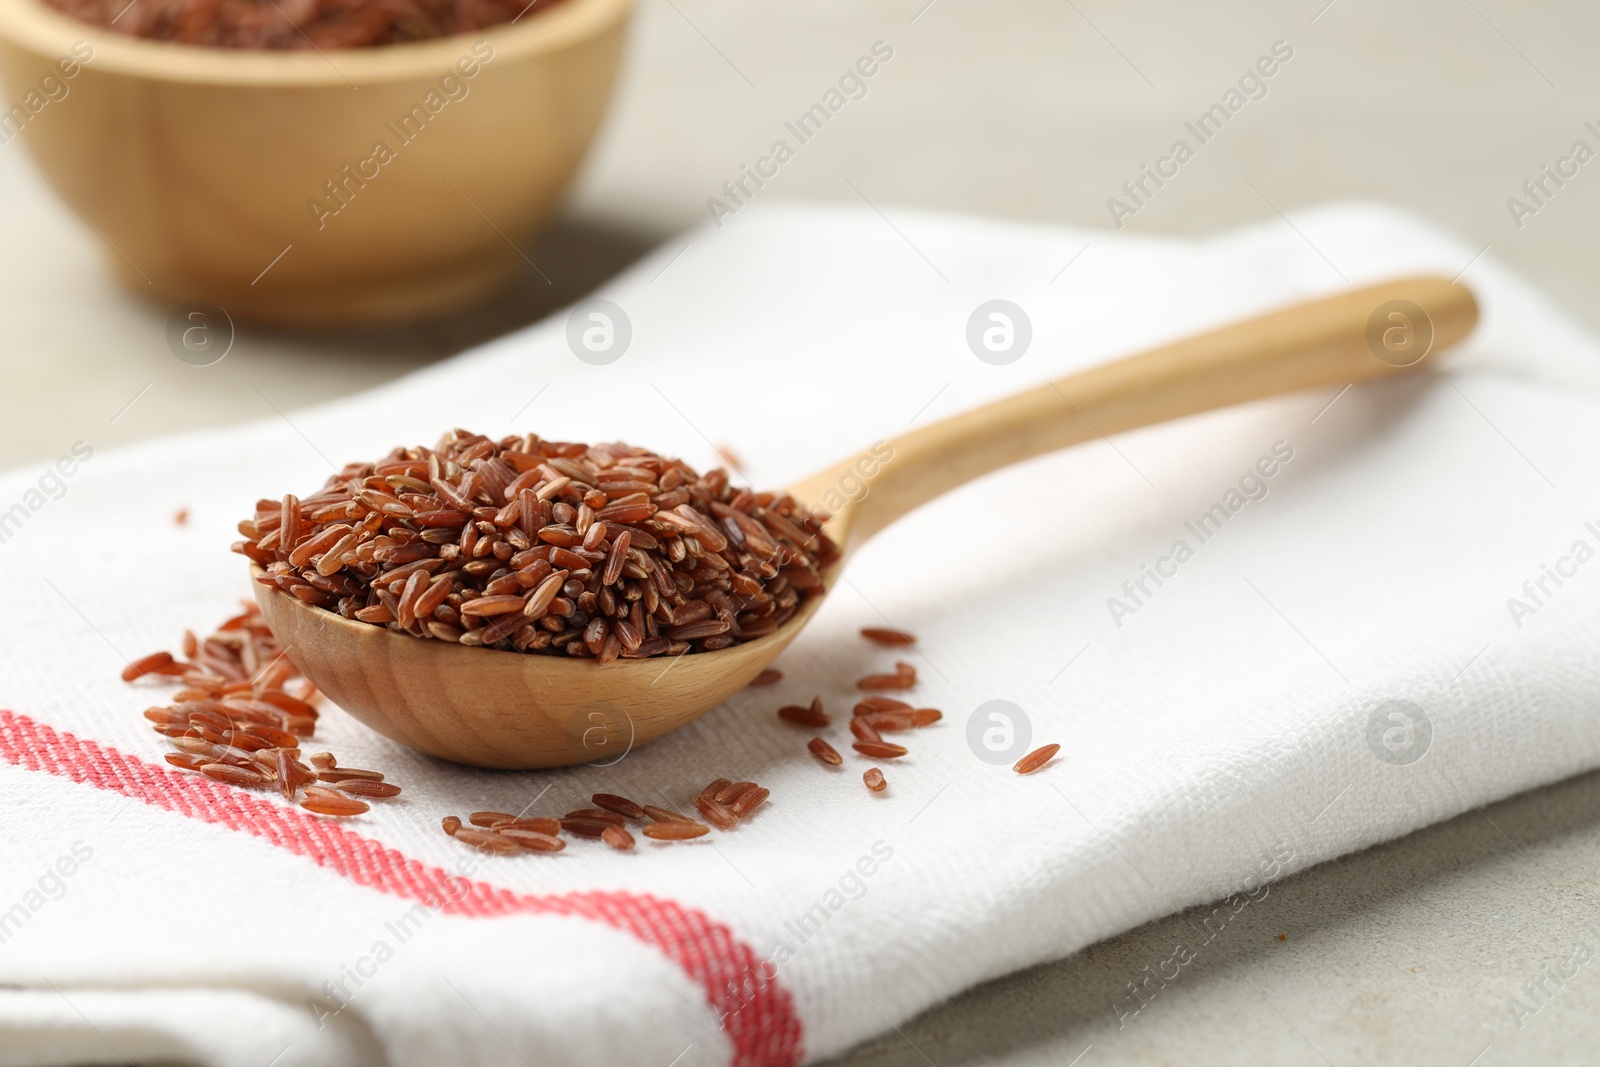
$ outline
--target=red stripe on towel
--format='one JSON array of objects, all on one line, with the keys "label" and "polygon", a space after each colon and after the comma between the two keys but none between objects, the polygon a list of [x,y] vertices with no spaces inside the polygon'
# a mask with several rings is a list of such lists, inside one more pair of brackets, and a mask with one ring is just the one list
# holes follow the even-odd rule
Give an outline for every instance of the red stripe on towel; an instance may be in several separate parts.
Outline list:
[{"label": "red stripe on towel", "polygon": [[661,951],[703,988],[712,1011],[723,1017],[734,1051],[734,1067],[791,1067],[802,1059],[802,1026],[788,991],[760,970],[762,960],[726,926],[697,910],[652,895],[623,892],[581,892],[553,895],[520,894],[428,865],[331,821],[195,774],[161,766],[58,730],[22,715],[0,709],[0,759],[31,770],[42,771],[118,793],[177,814],[251,835],[335,871],[349,881],[457,915],[484,918],[514,914],[555,914],[590,920],[618,929]]}]

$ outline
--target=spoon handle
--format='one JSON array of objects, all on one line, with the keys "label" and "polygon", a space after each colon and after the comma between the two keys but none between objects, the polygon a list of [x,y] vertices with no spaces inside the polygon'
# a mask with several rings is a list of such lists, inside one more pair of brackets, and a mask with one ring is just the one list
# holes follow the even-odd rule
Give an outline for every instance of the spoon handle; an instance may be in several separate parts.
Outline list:
[{"label": "spoon handle", "polygon": [[1412,369],[1469,333],[1479,317],[1476,301],[1469,289],[1439,278],[1417,277],[1383,283],[1307,302],[1082,371],[892,439],[893,456],[869,482],[866,495],[850,508],[845,547],[854,547],[911,510],[979,476],[1038,455],[1119,432],[1266,397],[1318,388],[1335,388]]}]

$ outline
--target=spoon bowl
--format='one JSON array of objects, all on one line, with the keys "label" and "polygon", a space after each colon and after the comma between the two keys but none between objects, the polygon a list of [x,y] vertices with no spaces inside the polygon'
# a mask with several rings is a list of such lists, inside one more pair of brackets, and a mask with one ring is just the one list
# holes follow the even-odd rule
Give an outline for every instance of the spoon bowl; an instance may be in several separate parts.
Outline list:
[{"label": "spoon bowl", "polygon": [[256,596],[266,621],[297,666],[336,704],[376,731],[411,748],[460,763],[501,770],[616,763],[634,746],[646,743],[716,707],[754,680],[790,643],[822,603],[822,597],[808,597],[786,624],[770,635],[715,652],[643,659],[617,659],[601,667],[593,660],[466,647],[365,624],[307,604],[282,591],[255,583]]},{"label": "spoon bowl", "polygon": [[[1470,290],[1440,278],[1409,278],[1336,294],[1088,369],[914,431],[819,472],[790,489],[797,500],[833,511],[825,532],[840,548],[840,558],[823,577],[828,589],[855,550],[883,527],[945,492],[1004,466],[1088,440],[1230,405],[1306,389],[1333,388],[1413,370],[1472,331],[1478,310]],[[716,651],[597,664],[591,659],[509,652],[423,639],[349,619],[253,582],[265,619],[295,665],[328,697],[367,726],[414,749],[462,763],[491,768],[518,769],[614,763],[631,750],[715,708],[748,684],[795,639],[824,601],[820,594],[807,597],[788,621],[771,635]]]}]

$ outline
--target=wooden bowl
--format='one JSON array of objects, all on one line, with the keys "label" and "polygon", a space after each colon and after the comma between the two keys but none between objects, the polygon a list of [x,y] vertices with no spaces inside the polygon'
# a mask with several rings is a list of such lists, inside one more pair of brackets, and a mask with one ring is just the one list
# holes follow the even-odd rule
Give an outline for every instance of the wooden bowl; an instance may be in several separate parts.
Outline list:
[{"label": "wooden bowl", "polygon": [[82,24],[34,0],[0,0],[0,87],[24,112],[0,118],[0,141],[26,141],[52,186],[99,232],[116,273],[136,291],[175,307],[196,300],[217,303],[234,319],[290,327],[335,328],[378,326],[439,315],[476,302],[527,268],[525,239],[553,213],[601,120],[617,74],[630,0],[570,0],[511,25],[423,43],[332,51],[280,52],[214,49],[133,38]]}]

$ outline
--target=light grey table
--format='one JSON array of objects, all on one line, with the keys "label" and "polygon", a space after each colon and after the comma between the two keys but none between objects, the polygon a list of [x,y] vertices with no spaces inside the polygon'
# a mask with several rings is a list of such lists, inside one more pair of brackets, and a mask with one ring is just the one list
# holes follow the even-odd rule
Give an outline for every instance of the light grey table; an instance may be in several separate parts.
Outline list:
[{"label": "light grey table", "polygon": [[[1591,328],[1600,329],[1600,260],[1590,247],[1600,216],[1600,161],[1589,163],[1518,221],[1506,202],[1583,139],[1599,150],[1600,76],[1590,58],[1600,34],[1600,8],[1577,1],[1439,0],[1400,5],[1372,0],[1116,4],[1101,0],[830,0],[783,5],[707,0],[641,0],[629,63],[612,118],[578,184],[565,217],[533,254],[554,285],[532,276],[486,309],[406,333],[315,338],[243,332],[225,361],[201,370],[173,359],[163,338],[168,308],[147,305],[112,286],[88,231],[34,174],[18,140],[0,150],[0,467],[40,464],[80,437],[101,448],[182,428],[226,424],[361,389],[543,316],[603,281],[665,236],[709,217],[705,202],[880,39],[895,55],[848,106],[759,194],[915,206],[1091,226],[1112,225],[1106,202],[1169,146],[1279,40],[1294,50],[1253,99],[1122,223],[1133,234],[1202,234],[1333,198],[1391,201],[1429,217],[1518,268]],[[1133,981],[1196,937],[1199,914],[1174,916],[1060,962],[980,988],[839,1061],[851,1065],[1354,1063],[1469,1065],[1592,1061],[1600,1028],[1600,963],[1571,955],[1600,956],[1600,776],[1541,790],[1291,878],[1241,914],[1119,1027]]]}]

